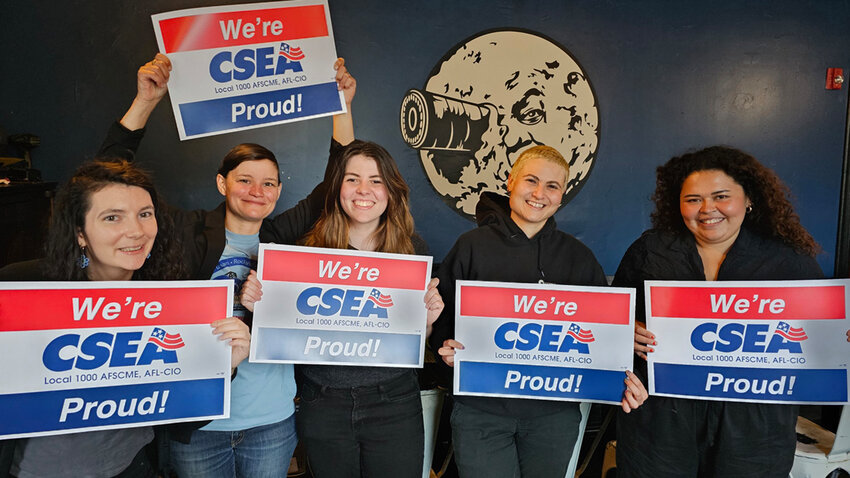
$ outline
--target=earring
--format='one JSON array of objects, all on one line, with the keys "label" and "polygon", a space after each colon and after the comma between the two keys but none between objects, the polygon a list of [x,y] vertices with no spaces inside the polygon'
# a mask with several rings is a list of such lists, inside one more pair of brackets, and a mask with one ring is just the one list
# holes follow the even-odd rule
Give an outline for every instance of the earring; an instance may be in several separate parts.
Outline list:
[{"label": "earring", "polygon": [[86,247],[81,245],[80,250],[81,252],[79,257],[77,260],[77,264],[80,269],[84,269],[88,267],[90,263],[90,259],[86,256]]},{"label": "earring", "polygon": [[151,257],[151,253],[148,253],[146,257],[146,259],[150,259]]},{"label": "earring", "polygon": [[748,204],[750,205],[747,205],[746,210],[747,213],[751,213],[753,209],[753,208],[752,204]]}]

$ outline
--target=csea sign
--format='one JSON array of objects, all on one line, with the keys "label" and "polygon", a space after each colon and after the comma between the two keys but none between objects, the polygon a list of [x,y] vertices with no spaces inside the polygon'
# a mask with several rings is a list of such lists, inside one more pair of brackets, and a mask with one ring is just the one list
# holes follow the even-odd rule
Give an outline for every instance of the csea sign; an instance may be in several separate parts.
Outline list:
[{"label": "csea sign", "polygon": [[258,276],[263,286],[263,298],[255,305],[250,361],[257,362],[384,366],[389,367],[422,367],[424,356],[426,317],[424,298],[431,271],[432,257],[423,256],[261,244],[259,253]]},{"label": "csea sign", "polygon": [[464,349],[455,351],[454,394],[469,395],[612,403],[620,403],[625,389],[625,371],[632,368],[632,349],[634,325],[634,289],[473,281],[456,281],[455,339],[464,344]]},{"label": "csea sign", "polygon": [[645,285],[647,328],[657,337],[657,346],[648,355],[650,394],[702,399],[772,403],[795,403],[842,404],[848,401],[847,367],[850,350],[845,333],[850,326],[847,316],[847,280],[806,280],[808,281],[703,282],[647,281]]},{"label": "csea sign", "polygon": [[189,139],[330,115],[345,112],[345,105],[342,94],[337,89],[333,67],[336,55],[327,0],[291,0],[287,1],[189,9],[152,15],[152,19],[160,52],[167,55],[172,63],[169,90],[173,109],[181,140]]},{"label": "csea sign", "polygon": [[233,283],[220,281],[189,281],[121,282],[0,282],[0,344],[4,365],[0,372],[0,406],[5,412],[0,424],[0,438],[29,437],[229,417],[231,349],[211,333],[210,322],[232,315]]}]

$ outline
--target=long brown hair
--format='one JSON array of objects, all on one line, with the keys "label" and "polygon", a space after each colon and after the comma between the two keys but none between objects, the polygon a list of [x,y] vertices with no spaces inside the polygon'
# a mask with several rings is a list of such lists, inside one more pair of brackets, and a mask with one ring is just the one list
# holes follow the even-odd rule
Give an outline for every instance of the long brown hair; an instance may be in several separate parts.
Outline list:
[{"label": "long brown hair", "polygon": [[372,237],[376,252],[385,252],[413,254],[414,250],[411,238],[414,232],[414,223],[409,206],[409,188],[402,177],[394,160],[384,148],[375,143],[356,140],[350,144],[342,151],[340,159],[332,170],[329,187],[322,213],[314,227],[303,239],[302,244],[308,246],[346,249],[349,245],[349,231],[348,218],[341,206],[340,193],[348,161],[356,155],[362,155],[374,160],[388,192],[388,202],[386,211],[381,215],[379,225]]},{"label": "long brown hair", "polygon": [[762,235],[776,238],[801,253],[812,256],[820,252],[820,247],[802,225],[789,199],[790,190],[773,171],[745,152],[725,146],[714,146],[672,158],[656,170],[657,175],[656,188],[652,198],[655,203],[655,209],[651,216],[653,228],[678,233],[687,231],[680,212],[680,196],[683,183],[688,176],[697,171],[720,170],[741,185],[746,195],[752,203],[752,210],[746,214],[743,224]]}]

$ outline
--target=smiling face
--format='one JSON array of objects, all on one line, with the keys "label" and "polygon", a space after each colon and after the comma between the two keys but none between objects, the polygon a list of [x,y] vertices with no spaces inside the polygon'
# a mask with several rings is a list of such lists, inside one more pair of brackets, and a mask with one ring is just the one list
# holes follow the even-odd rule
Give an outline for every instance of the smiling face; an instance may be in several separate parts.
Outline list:
[{"label": "smiling face", "polygon": [[567,173],[563,167],[553,162],[540,157],[531,157],[524,161],[519,171],[511,174],[507,182],[507,187],[510,197],[511,218],[524,232],[530,238],[540,231],[547,220],[558,210],[565,191],[564,187]]},{"label": "smiling face", "polygon": [[281,184],[278,177],[278,170],[273,162],[266,159],[244,161],[227,173],[227,176],[217,175],[217,186],[220,193],[226,197],[226,227],[233,232],[244,234],[251,234],[257,232],[262,220],[268,216],[273,211],[281,191]]},{"label": "smiling face", "polygon": [[387,210],[388,200],[388,191],[375,160],[362,154],[358,154],[351,157],[347,162],[340,192],[340,204],[349,221],[349,227],[365,227],[370,233],[377,229],[382,215]]},{"label": "smiling face", "polygon": [[680,197],[680,211],[686,227],[694,236],[698,244],[703,247],[718,247],[728,250],[736,239],[744,220],[747,208],[751,203],[742,186],[721,170],[704,170],[692,173],[683,182]]},{"label": "smiling face", "polygon": [[91,280],[129,280],[135,271],[141,268],[152,248],[158,229],[150,193],[139,187],[120,184],[111,184],[91,194],[89,199],[90,207],[86,213],[84,229],[78,233],[78,244],[85,248],[90,261],[88,275]]}]

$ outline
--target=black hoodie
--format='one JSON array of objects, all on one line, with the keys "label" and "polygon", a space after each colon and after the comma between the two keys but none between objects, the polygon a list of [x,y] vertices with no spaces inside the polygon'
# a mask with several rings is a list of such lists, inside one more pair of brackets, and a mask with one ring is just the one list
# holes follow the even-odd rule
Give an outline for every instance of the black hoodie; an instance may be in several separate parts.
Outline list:
[{"label": "black hoodie", "polygon": [[[460,236],[440,266],[438,274],[440,280],[439,289],[445,303],[444,311],[435,323],[429,340],[432,350],[437,350],[446,338],[454,338],[455,280],[471,280],[528,283],[550,283],[566,285],[605,286],[607,282],[602,269],[590,249],[572,236],[557,229],[554,218],[549,218],[541,230],[530,239],[510,217],[509,198],[492,193],[483,193],[476,209],[476,215],[479,227]],[[491,413],[522,418],[546,415],[568,407],[577,407],[577,403],[529,399],[456,396],[457,401]],[[451,370],[443,365],[444,371],[450,376]]]}]

